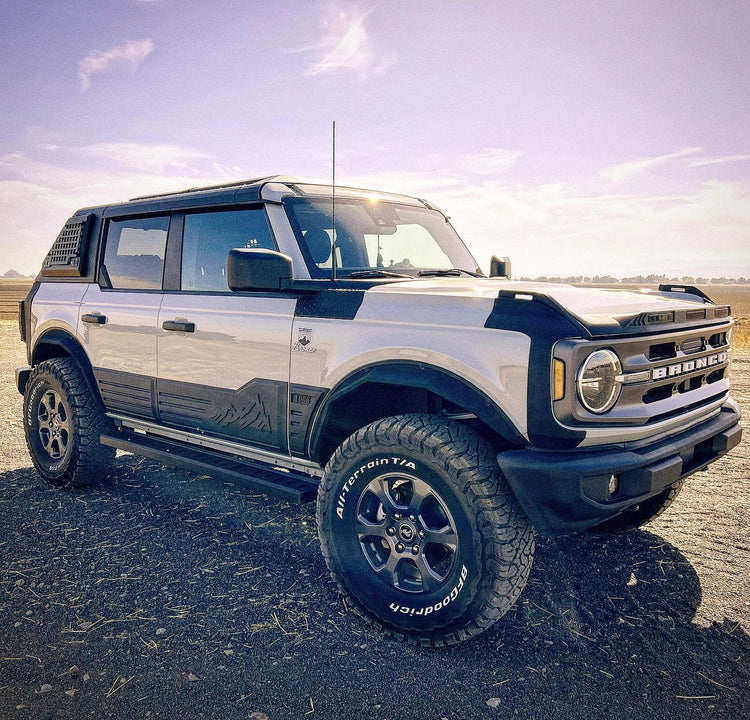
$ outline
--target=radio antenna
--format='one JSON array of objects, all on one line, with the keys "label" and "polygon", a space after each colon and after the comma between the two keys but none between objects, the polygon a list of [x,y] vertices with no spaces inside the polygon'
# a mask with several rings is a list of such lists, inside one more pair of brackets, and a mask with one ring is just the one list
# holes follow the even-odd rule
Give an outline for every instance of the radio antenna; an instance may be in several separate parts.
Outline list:
[{"label": "radio antenna", "polygon": [[336,124],[334,119],[332,122],[332,221],[333,225],[332,234],[331,252],[332,266],[332,281],[336,282],[336,224],[335,203],[336,197],[335,193],[336,189]]}]

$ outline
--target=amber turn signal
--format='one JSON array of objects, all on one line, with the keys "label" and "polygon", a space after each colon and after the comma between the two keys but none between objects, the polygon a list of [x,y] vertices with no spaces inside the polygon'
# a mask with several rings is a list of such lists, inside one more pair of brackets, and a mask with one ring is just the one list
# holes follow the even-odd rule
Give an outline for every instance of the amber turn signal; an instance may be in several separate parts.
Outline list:
[{"label": "amber turn signal", "polygon": [[556,359],[553,360],[554,384],[554,399],[555,401],[563,399],[565,394],[565,365],[563,361]]}]

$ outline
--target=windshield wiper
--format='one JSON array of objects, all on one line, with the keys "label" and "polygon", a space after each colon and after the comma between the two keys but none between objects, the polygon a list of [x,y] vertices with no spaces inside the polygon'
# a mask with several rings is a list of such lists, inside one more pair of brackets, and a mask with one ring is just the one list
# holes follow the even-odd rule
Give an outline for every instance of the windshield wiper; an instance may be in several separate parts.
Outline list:
[{"label": "windshield wiper", "polygon": [[480,277],[482,276],[476,273],[457,268],[453,268],[449,269],[439,269],[423,270],[419,271],[418,276],[424,277],[433,276],[437,277],[454,276],[459,276],[463,274],[473,277]]},{"label": "windshield wiper", "polygon": [[374,278],[381,277],[386,278],[390,277],[397,278],[411,278],[411,276],[409,275],[397,273],[381,269],[370,269],[368,270],[355,271],[345,275],[339,275],[340,278]]}]

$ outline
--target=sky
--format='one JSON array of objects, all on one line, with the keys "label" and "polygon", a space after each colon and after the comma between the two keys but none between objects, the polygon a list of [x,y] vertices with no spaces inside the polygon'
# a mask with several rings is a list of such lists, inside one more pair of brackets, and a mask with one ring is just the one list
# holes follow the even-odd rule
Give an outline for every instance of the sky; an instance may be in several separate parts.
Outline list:
[{"label": "sky", "polygon": [[80,207],[121,201],[137,195],[275,174],[320,178],[331,177],[331,122],[336,121],[336,182],[399,191],[429,199],[443,209],[485,270],[492,254],[511,257],[514,276],[665,274],[669,276],[750,277],[750,4],[745,0],[501,1],[383,0],[373,2],[229,0],[0,0],[0,274],[10,268],[33,275],[66,219]]}]

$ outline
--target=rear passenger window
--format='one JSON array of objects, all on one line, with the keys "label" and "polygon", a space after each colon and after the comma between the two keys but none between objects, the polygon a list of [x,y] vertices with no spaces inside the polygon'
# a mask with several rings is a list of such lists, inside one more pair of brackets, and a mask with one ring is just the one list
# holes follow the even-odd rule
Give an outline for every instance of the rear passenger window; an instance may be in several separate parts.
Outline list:
[{"label": "rear passenger window", "polygon": [[182,263],[181,286],[183,290],[220,291],[229,291],[226,268],[229,251],[234,248],[262,248],[275,250],[276,246],[272,236],[264,210],[258,207],[257,209],[194,213],[185,215],[182,254]]},{"label": "rear passenger window", "polygon": [[129,289],[160,290],[162,286],[162,279],[169,222],[169,216],[119,220],[111,220],[108,225],[103,265],[109,280],[109,286],[116,289]]}]

